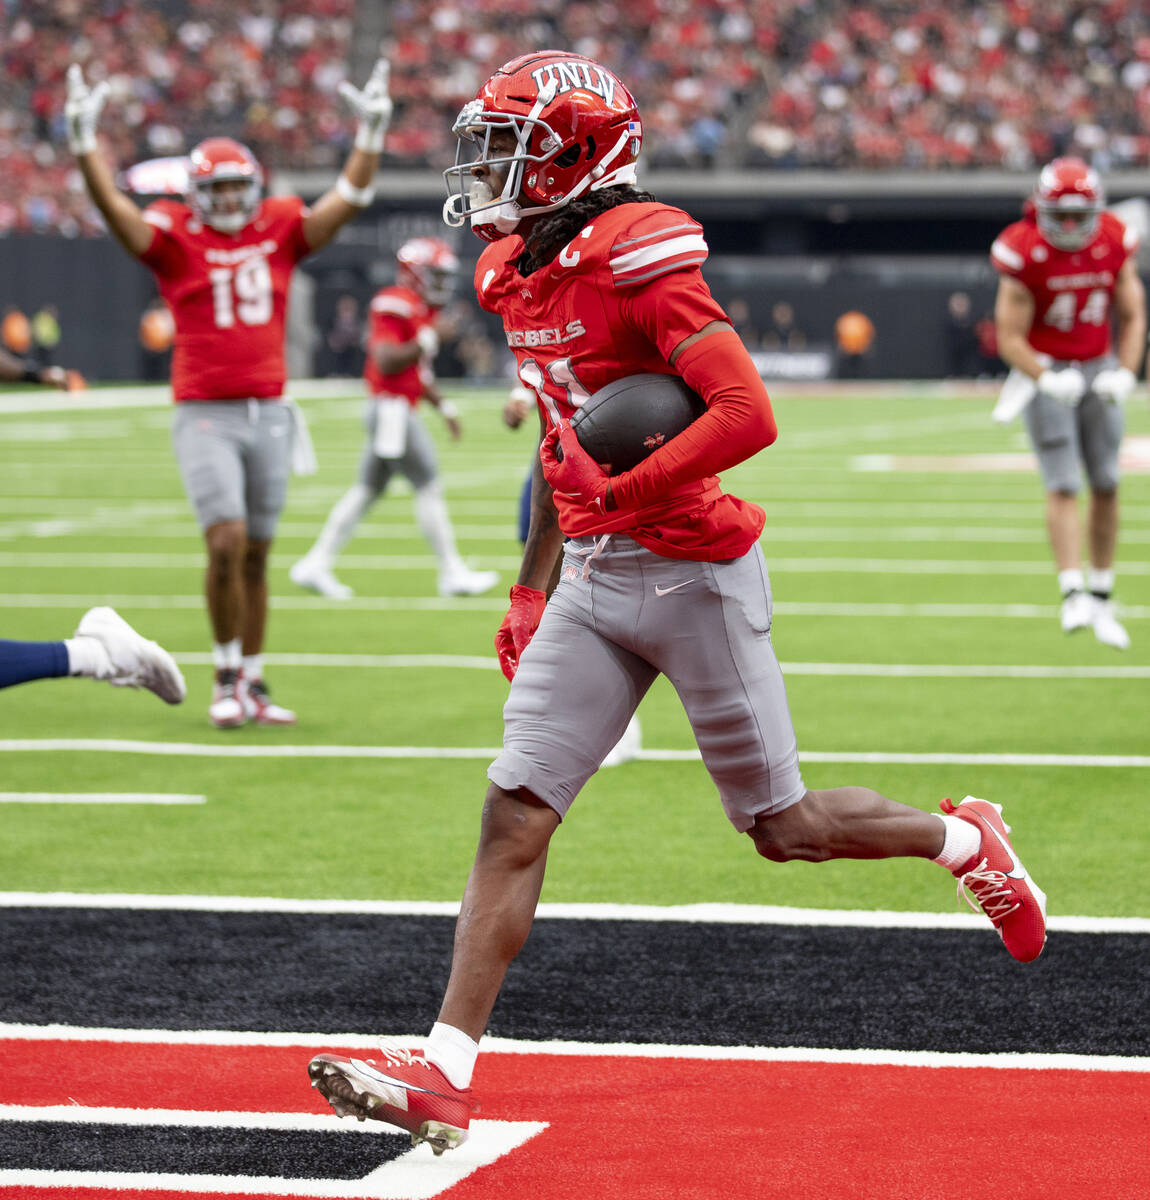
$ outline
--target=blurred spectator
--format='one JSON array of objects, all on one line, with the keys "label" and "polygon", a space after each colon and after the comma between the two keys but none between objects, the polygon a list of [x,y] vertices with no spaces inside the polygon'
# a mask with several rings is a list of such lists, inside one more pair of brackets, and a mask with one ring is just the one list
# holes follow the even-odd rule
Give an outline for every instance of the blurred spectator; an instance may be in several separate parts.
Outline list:
[{"label": "blurred spectator", "polygon": [[864,358],[872,347],[876,331],[873,322],[863,313],[856,310],[850,310],[840,315],[833,326],[837,353],[837,377],[847,379],[858,379],[863,373]]},{"label": "blurred spectator", "polygon": [[141,315],[138,328],[138,334],[141,351],[141,378],[150,382],[168,380],[170,373],[171,349],[175,334],[175,325],[171,312],[161,297],[156,296]]},{"label": "blurred spectator", "polygon": [[357,378],[362,374],[364,361],[363,348],[364,329],[358,301],[355,296],[345,293],[337,299],[331,325],[326,336],[326,347],[328,354],[327,374],[342,377]]},{"label": "blurred spectator", "polygon": [[793,306],[787,301],[778,301],[772,306],[770,324],[762,336],[762,349],[797,351],[805,349],[807,341],[806,335],[797,326]]},{"label": "blurred spectator", "polygon": [[42,306],[31,318],[30,329],[34,357],[41,367],[53,365],[62,334],[56,305],[48,303]]},{"label": "blurred spectator", "polygon": [[974,378],[980,373],[982,361],[975,329],[975,323],[970,296],[965,291],[955,291],[948,297],[946,319],[947,375],[956,378]]},{"label": "blurred spectator", "polygon": [[0,340],[5,348],[13,354],[20,356],[27,355],[32,345],[31,327],[27,317],[19,308],[10,305],[5,309],[5,313],[0,325]]},{"label": "blurred spectator", "polygon": [[760,335],[751,317],[750,307],[746,299],[739,295],[728,300],[725,305],[728,318],[732,326],[748,350],[755,350],[759,348],[760,342]]}]

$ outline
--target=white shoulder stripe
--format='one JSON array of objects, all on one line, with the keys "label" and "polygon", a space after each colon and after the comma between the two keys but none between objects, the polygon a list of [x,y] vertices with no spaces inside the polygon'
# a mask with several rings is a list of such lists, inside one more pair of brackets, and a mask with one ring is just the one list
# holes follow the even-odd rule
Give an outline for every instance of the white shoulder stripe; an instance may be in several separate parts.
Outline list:
[{"label": "white shoulder stripe", "polygon": [[1125,224],[1123,230],[1123,247],[1129,253],[1133,253],[1138,246],[1140,240],[1137,232],[1131,225]]},{"label": "white shoulder stripe", "polygon": [[409,318],[413,316],[413,306],[407,301],[397,296],[376,296],[371,303],[371,310],[378,313],[384,313]]},{"label": "white shoulder stripe", "polygon": [[694,234],[658,242],[653,245],[641,247],[615,255],[609,260],[612,271],[616,276],[651,267],[663,261],[686,255],[694,259],[701,257],[700,261],[706,258],[708,250],[705,240],[701,234]]},{"label": "white shoulder stripe", "polygon": [[1025,264],[1025,258],[999,239],[993,243],[991,250],[991,257],[997,259],[1007,267],[1013,270],[1020,270]]},{"label": "white shoulder stripe", "polygon": [[171,217],[168,213],[158,210],[148,210],[143,213],[144,221],[158,228],[170,231],[173,227],[173,223]]},{"label": "white shoulder stripe", "polygon": [[666,237],[671,234],[678,234],[688,230],[700,231],[700,228],[696,222],[691,221],[677,225],[665,227],[652,232],[616,244],[615,250],[638,245],[642,242]]}]

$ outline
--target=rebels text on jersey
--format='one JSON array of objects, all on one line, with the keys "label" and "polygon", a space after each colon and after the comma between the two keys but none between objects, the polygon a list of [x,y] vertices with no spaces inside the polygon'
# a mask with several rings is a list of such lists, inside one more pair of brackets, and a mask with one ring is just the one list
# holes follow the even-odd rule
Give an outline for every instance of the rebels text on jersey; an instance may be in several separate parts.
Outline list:
[{"label": "rebels text on jersey", "polygon": [[284,339],[290,277],[295,264],[310,251],[303,234],[304,203],[297,197],[270,197],[263,200],[253,220],[236,235],[223,234],[201,223],[187,205],[171,200],[156,201],[142,215],[154,230],[153,240],[140,259],[154,272],[162,295],[174,317],[175,333],[172,367],[173,394],[176,401],[281,397],[286,379]]},{"label": "rebels text on jersey", "polygon": [[364,377],[372,395],[403,396],[415,408],[424,392],[423,365],[418,359],[398,372],[386,375],[377,367],[372,350],[383,344],[398,344],[413,341],[421,327],[431,322],[434,312],[413,289],[400,286],[390,286],[378,290],[370,304]]},{"label": "rebels text on jersey", "polygon": [[[510,236],[488,245],[477,263],[475,282],[480,306],[499,315],[522,382],[535,393],[550,425],[570,416],[596,391],[619,378],[640,373],[670,373],[669,356],[681,342],[713,321],[728,322],[726,314],[711,295],[699,269],[708,254],[701,227],[687,213],[657,202],[622,204],[592,219],[551,262],[524,277],[515,265],[525,246],[520,236]],[[624,531],[649,549],[669,557],[715,560],[743,555],[763,530],[764,514],[757,506],[723,493],[715,476],[684,482],[646,508],[600,515],[558,494],[554,496],[560,527],[568,537]]]},{"label": "rebels text on jersey", "polygon": [[1119,271],[1137,246],[1137,236],[1112,214],[1105,211],[1100,214],[1097,234],[1087,246],[1072,251],[1055,248],[1043,238],[1032,215],[1007,227],[992,244],[991,260],[998,272],[1015,278],[1033,294],[1035,310],[1028,340],[1033,349],[1060,361],[1085,361],[1105,355],[1110,348],[1111,302]]}]

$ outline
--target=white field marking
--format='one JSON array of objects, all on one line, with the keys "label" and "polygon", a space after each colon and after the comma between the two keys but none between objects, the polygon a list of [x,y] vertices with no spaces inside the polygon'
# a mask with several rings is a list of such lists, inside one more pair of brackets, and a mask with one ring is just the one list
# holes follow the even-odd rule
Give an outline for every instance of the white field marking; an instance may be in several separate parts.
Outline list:
[{"label": "white field marking", "polygon": [[[502,750],[498,747],[287,745],[234,745],[105,739],[0,739],[0,752],[105,752],[177,757],[439,760],[493,760]],[[940,752],[936,753],[853,751],[834,752],[804,751],[799,756],[803,764],[949,765],[1033,767],[1150,768],[1150,755],[1085,755]],[[698,749],[644,749],[636,753],[634,761],[661,762],[692,762],[702,760]]]},{"label": "white field marking", "polygon": [[[869,603],[781,602],[774,603],[775,616],[878,618],[907,618],[1052,619],[1058,617],[1058,606],[1026,604]],[[364,611],[448,611],[464,609],[505,613],[508,601],[495,597],[354,597],[340,602],[317,596],[287,593],[277,594],[272,602],[277,609]],[[104,594],[0,594],[0,608],[84,609],[96,605],[109,605],[123,610],[158,609],[202,609],[205,603],[200,595]],[[1123,620],[1150,619],[1150,606],[1118,605]]]},{"label": "white field marking", "polygon": [[[986,931],[983,917],[966,911],[930,912],[876,910],[841,910],[710,902],[679,905],[543,902],[537,906],[538,918],[562,920],[594,920],[828,927],[967,930]],[[442,901],[311,899],[126,893],[0,892],[0,908],[100,909],[295,914],[311,915],[458,916],[459,903]],[[1053,915],[1047,918],[1048,930],[1077,933],[1150,933],[1150,918]],[[0,1022],[0,1035],[7,1028]]]},{"label": "white field marking", "polygon": [[[659,1059],[674,1058],[719,1061],[809,1062],[871,1066],[951,1067],[1047,1070],[1062,1069],[1108,1071],[1150,1072],[1150,1057],[1045,1053],[985,1053],[883,1050],[842,1050],[825,1048],[595,1043],[560,1041],[535,1042],[486,1036],[482,1043],[482,1053]],[[426,1037],[388,1031],[386,1035],[160,1030],[90,1028],[58,1025],[0,1024],[0,1038],[40,1041],[106,1041],[115,1043],[173,1045],[298,1047],[302,1049],[378,1049],[382,1041],[416,1049],[424,1047]]]},{"label": "white field marking", "polygon": [[[477,1170],[502,1158],[547,1128],[547,1123],[476,1120],[469,1125],[475,1135],[450,1153],[436,1158],[428,1151],[414,1148],[356,1179],[290,1178],[269,1176],[88,1170],[0,1169],[0,1186],[39,1187],[61,1195],[88,1188],[140,1191],[175,1191],[195,1195],[217,1194],[325,1198],[337,1200],[353,1196],[361,1200],[429,1200],[448,1191]],[[120,1125],[199,1124],[190,1120],[164,1121],[163,1116],[193,1117],[198,1114],[171,1113],[164,1110],[78,1109],[71,1118],[46,1116],[43,1120],[97,1121],[106,1118],[87,1114],[121,1114],[111,1122]],[[295,1128],[277,1123],[281,1118],[267,1114],[217,1113],[206,1124],[230,1128]],[[315,1126],[307,1124],[305,1128],[337,1133],[345,1123],[320,1115]],[[37,1109],[7,1106],[15,1110],[8,1120],[28,1120]],[[379,1130],[366,1121],[363,1126],[378,1136]]]},{"label": "white field marking", "polygon": [[[784,674],[835,677],[918,678],[1117,679],[1150,679],[1150,666],[1082,666],[1018,665],[833,663],[829,662],[785,662],[780,664]],[[268,653],[263,656],[265,665],[287,667],[361,668],[376,669],[435,668],[498,671],[498,659],[493,656],[321,654]],[[192,666],[213,665],[211,652],[172,652],[181,665]]]},{"label": "white field marking", "polygon": [[204,795],[169,793],[92,793],[0,792],[0,803],[67,804],[134,804],[157,805],[201,805],[207,803]]}]

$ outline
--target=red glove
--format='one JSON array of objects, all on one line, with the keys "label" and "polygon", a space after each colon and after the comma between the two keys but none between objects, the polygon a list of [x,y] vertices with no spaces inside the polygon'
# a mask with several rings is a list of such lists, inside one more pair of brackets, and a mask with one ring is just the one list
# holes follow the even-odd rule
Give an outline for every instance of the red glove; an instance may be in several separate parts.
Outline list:
[{"label": "red glove", "polygon": [[560,420],[546,435],[540,447],[540,454],[544,476],[554,492],[572,499],[597,513],[603,513],[614,508],[610,493],[610,481],[608,475],[584,450],[567,420]]},{"label": "red glove", "polygon": [[546,602],[545,592],[518,583],[510,588],[511,605],[495,637],[495,646],[500,667],[507,679],[512,680],[516,672],[520,656],[530,641],[540,622]]}]

